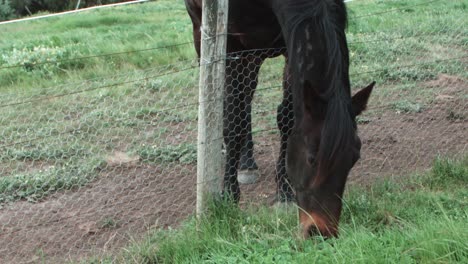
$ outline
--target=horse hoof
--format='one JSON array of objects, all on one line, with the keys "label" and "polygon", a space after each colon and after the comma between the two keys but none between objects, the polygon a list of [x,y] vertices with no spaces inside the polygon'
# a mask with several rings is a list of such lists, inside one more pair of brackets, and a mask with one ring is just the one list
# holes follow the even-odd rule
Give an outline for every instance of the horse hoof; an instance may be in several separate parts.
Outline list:
[{"label": "horse hoof", "polygon": [[239,170],[238,173],[238,182],[241,184],[252,184],[257,182],[259,177],[259,174],[257,169],[249,169],[245,170]]},{"label": "horse hoof", "polygon": [[237,204],[240,200],[240,189],[238,188],[225,188],[218,197],[221,199],[217,199],[220,201]]}]

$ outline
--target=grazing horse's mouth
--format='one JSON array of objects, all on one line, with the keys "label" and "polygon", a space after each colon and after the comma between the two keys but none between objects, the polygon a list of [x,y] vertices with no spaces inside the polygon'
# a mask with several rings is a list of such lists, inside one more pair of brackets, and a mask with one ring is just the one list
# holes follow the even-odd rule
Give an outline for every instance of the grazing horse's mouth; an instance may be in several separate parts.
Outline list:
[{"label": "grazing horse's mouth", "polygon": [[334,237],[338,237],[338,230],[336,222],[318,213],[312,212],[308,212],[299,207],[299,221],[300,219],[302,238],[307,239],[313,236],[320,235],[326,238]]},{"label": "grazing horse's mouth", "polygon": [[319,213],[312,212],[308,212],[301,208],[299,208],[299,220],[301,224],[301,228],[302,236],[305,239],[312,237],[310,236],[320,235],[326,238],[333,237],[338,237],[338,227],[335,221],[329,218],[331,217],[326,217]]}]

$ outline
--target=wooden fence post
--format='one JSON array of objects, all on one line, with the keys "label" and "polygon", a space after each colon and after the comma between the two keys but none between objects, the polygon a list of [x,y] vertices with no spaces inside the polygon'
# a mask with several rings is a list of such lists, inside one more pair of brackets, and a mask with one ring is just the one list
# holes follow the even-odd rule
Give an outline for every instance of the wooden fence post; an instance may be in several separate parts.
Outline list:
[{"label": "wooden fence post", "polygon": [[223,99],[225,76],[225,62],[228,8],[228,0],[203,0],[203,8],[202,23],[199,92],[198,131],[197,162],[197,201],[196,205],[197,217],[201,216],[206,209],[207,203],[212,197],[220,192],[224,171],[223,169],[224,161],[222,153],[223,133]]}]

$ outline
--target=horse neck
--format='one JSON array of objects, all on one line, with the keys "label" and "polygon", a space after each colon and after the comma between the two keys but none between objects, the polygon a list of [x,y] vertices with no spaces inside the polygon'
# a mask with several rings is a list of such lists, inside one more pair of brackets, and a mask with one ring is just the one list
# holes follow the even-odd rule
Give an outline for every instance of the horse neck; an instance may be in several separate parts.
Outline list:
[{"label": "horse neck", "polygon": [[349,65],[349,58],[345,35],[346,19],[346,11],[342,1],[337,0],[333,3],[326,0],[289,0],[277,5],[283,10],[276,10],[288,46],[288,59],[290,64],[294,104],[294,113],[298,126],[307,113],[307,106],[322,105],[324,107],[315,107],[313,111],[321,111],[322,120],[323,124],[319,155],[327,167],[334,166],[329,161],[335,160],[336,155],[349,146],[354,134],[354,123],[350,113],[351,105],[350,86],[348,69]]}]

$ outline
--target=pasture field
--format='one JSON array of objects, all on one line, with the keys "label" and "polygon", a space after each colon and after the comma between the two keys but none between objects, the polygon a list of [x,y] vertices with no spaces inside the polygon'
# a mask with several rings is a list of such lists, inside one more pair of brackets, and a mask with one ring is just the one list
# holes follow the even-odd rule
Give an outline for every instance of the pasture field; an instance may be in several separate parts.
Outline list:
[{"label": "pasture field", "polygon": [[[0,163],[4,169],[0,190],[0,202],[44,195],[41,189],[61,189],[83,184],[94,178],[96,169],[102,166],[109,149],[114,149],[130,134],[141,146],[121,146],[124,152],[151,155],[142,142],[149,145],[165,136],[165,129],[175,122],[186,121],[183,130],[194,130],[196,116],[197,78],[195,55],[191,42],[191,25],[184,8],[183,1],[158,1],[153,3],[102,10],[81,14],[3,26],[0,35],[0,105],[2,112],[0,123],[2,127]],[[350,44],[352,66],[351,70],[353,87],[362,87],[374,79],[380,88],[373,94],[371,109],[361,121],[365,122],[382,107],[389,107],[398,112],[419,112],[435,101],[442,85],[452,86],[460,100],[467,100],[466,92],[461,91],[468,73],[466,65],[467,54],[466,1],[457,0],[445,2],[437,1],[429,4],[419,1],[357,1],[350,4],[350,22],[348,37]],[[257,95],[254,120],[257,132],[269,131],[276,134],[274,110],[281,97],[280,83],[282,62],[280,58],[267,62],[262,73]],[[139,130],[152,124],[151,118],[166,108],[176,108],[175,112],[166,110],[164,119],[150,138]],[[156,155],[170,155],[172,150],[181,148],[193,154],[194,146],[192,141],[184,145],[156,151]],[[449,113],[453,118],[465,120],[463,105],[454,105]],[[30,166],[23,161],[39,162],[42,173],[26,174]],[[426,85],[422,90],[421,83],[440,80],[440,85]],[[45,160],[53,168],[46,171],[42,170]],[[73,176],[61,172],[65,166],[67,171],[74,171]],[[110,138],[115,138],[112,142],[102,143]],[[397,12],[382,12],[393,9]]]},{"label": "pasture field", "polygon": [[[11,262],[68,258],[75,260],[126,245],[130,234],[143,234],[147,227],[163,227],[176,226],[193,212],[195,185],[198,65],[192,42],[191,23],[182,0],[160,0],[147,3],[0,26],[0,262]],[[340,262],[356,245],[363,259],[385,257],[377,253],[380,249],[391,261],[413,256],[416,261],[458,261],[466,259],[466,246],[466,196],[462,187],[466,180],[466,136],[468,105],[468,35],[467,0],[436,1],[430,0],[357,0],[350,3],[348,37],[351,59],[351,77],[354,90],[375,80],[377,85],[368,110],[358,121],[364,144],[362,159],[351,174],[352,189],[347,195],[348,209],[344,216],[343,239],[333,241],[338,247],[326,242],[304,243],[293,239],[295,217],[279,212],[276,218],[269,217],[269,209],[253,207],[244,212],[225,207],[228,218],[207,219],[207,224],[215,227],[216,232],[207,232],[206,237],[195,237],[192,221],[185,222],[179,231],[159,231],[127,249],[129,254],[119,253],[120,260],[131,262],[133,257],[144,262],[211,261],[215,263],[242,260],[242,250],[247,249],[246,261],[278,261],[279,251],[268,252],[267,247],[277,246],[287,259],[302,260],[315,248],[337,253],[335,261]],[[254,200],[262,204],[274,194],[273,179],[278,140],[275,111],[282,95],[281,82],[283,58],[268,60],[262,69],[253,108],[254,138],[262,177],[259,184],[243,187],[243,206],[250,208]],[[438,155],[459,161],[437,160],[432,173],[401,185],[390,181],[373,185],[377,178],[391,178],[399,182],[409,174],[427,170]],[[178,252],[170,252],[195,239],[213,244],[213,252],[198,243]],[[454,178],[445,184],[443,180],[427,180],[445,176]],[[327,261],[326,255],[315,255],[318,261]],[[392,244],[395,251],[382,250]],[[14,244],[29,242],[19,249]],[[256,251],[266,252],[257,259]],[[233,225],[224,231],[225,222]],[[372,239],[381,238],[379,245]]]}]

